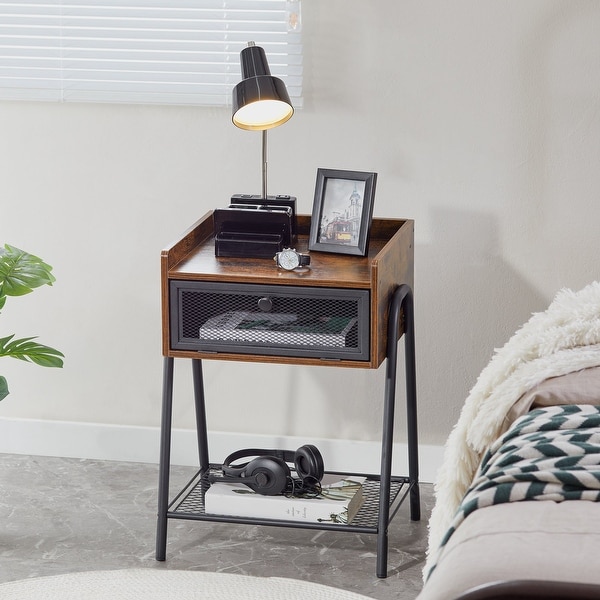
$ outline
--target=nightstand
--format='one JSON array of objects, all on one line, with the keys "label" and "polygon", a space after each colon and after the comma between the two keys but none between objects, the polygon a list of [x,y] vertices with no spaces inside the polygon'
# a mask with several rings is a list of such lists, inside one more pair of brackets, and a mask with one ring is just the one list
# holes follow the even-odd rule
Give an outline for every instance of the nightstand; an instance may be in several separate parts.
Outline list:
[{"label": "nightstand", "polygon": [[[162,320],[164,367],[156,560],[166,560],[167,520],[178,519],[272,525],[377,534],[377,577],[387,577],[388,525],[404,499],[409,498],[411,520],[420,520],[413,298],[414,225],[412,220],[374,219],[371,227],[368,257],[312,252],[310,269],[295,271],[280,270],[271,259],[215,257],[212,213],[208,213],[161,255]],[[208,475],[221,467],[210,462],[202,367],[202,360],[221,360],[353,368],[378,369],[386,360],[380,473],[366,475],[364,505],[351,523],[300,523],[296,521],[246,518],[205,514],[204,493],[209,486]],[[173,364],[175,358],[192,359],[199,458],[199,469],[195,477],[173,500],[169,499],[170,456],[173,394]],[[407,415],[408,476],[394,476],[391,472],[396,383],[397,345],[403,335],[405,343],[405,367]],[[343,331],[335,336],[259,330],[246,327],[243,333],[232,333],[232,324],[240,315],[244,318],[282,319],[286,315],[300,315],[308,321],[337,319],[344,322]],[[299,214],[296,250],[307,252],[310,217]]]}]

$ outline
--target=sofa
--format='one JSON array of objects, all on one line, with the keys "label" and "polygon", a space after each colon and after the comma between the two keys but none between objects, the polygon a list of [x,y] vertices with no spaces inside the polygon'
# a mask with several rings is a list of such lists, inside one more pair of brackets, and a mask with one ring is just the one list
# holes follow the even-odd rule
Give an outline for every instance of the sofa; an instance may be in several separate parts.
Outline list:
[{"label": "sofa", "polygon": [[470,600],[498,598],[600,598],[600,373],[600,283],[595,282],[579,291],[561,290],[546,311],[536,314],[495,354],[481,374],[463,406],[459,419],[449,437],[435,488],[435,504],[429,525],[429,541],[423,589],[417,600]]}]

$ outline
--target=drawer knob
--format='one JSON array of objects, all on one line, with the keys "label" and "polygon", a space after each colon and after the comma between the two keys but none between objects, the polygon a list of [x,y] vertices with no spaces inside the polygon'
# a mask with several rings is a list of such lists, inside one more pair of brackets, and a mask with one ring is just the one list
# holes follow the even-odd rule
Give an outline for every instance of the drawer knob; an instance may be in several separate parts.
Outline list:
[{"label": "drawer knob", "polygon": [[265,312],[269,312],[273,309],[273,304],[271,299],[267,297],[263,297],[258,300],[258,307],[261,311]]}]

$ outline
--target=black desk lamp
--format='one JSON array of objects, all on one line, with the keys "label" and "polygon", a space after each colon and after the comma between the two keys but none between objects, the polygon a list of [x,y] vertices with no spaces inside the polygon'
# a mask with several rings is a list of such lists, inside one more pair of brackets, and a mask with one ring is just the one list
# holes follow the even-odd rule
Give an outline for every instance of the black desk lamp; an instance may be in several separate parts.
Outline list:
[{"label": "black desk lamp", "polygon": [[278,126],[289,120],[294,112],[284,81],[271,75],[264,49],[249,41],[247,47],[240,52],[242,80],[233,90],[233,102],[232,119],[234,124],[238,127],[245,130],[262,131],[262,199],[267,200],[267,130]]}]

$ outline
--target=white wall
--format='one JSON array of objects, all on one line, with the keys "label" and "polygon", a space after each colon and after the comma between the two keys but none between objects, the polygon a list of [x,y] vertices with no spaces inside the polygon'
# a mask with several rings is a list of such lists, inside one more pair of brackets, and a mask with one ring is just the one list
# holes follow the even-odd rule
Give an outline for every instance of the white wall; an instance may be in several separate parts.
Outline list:
[{"label": "white wall", "polygon": [[[600,4],[594,0],[397,1],[304,1],[305,105],[288,124],[269,133],[269,192],[297,195],[301,213],[310,213],[317,167],[378,171],[375,215],[416,219],[415,278],[421,442],[442,445],[474,380],[491,356],[534,311],[543,310],[560,287],[579,288],[598,277],[600,194]],[[161,380],[159,281],[159,251],[208,210],[226,204],[231,194],[260,192],[260,135],[235,129],[227,109],[27,103],[0,103],[0,239],[39,255],[54,266],[57,283],[21,299],[9,299],[0,318],[0,334],[39,335],[41,341],[62,349],[67,356],[64,370],[44,369],[5,359],[1,365],[12,393],[0,406],[1,417],[154,427],[159,423]],[[324,438],[378,439],[384,372],[205,362],[209,419],[213,430]],[[177,364],[176,427],[193,428],[188,364]],[[403,411],[399,411],[397,439],[403,442]]]}]

